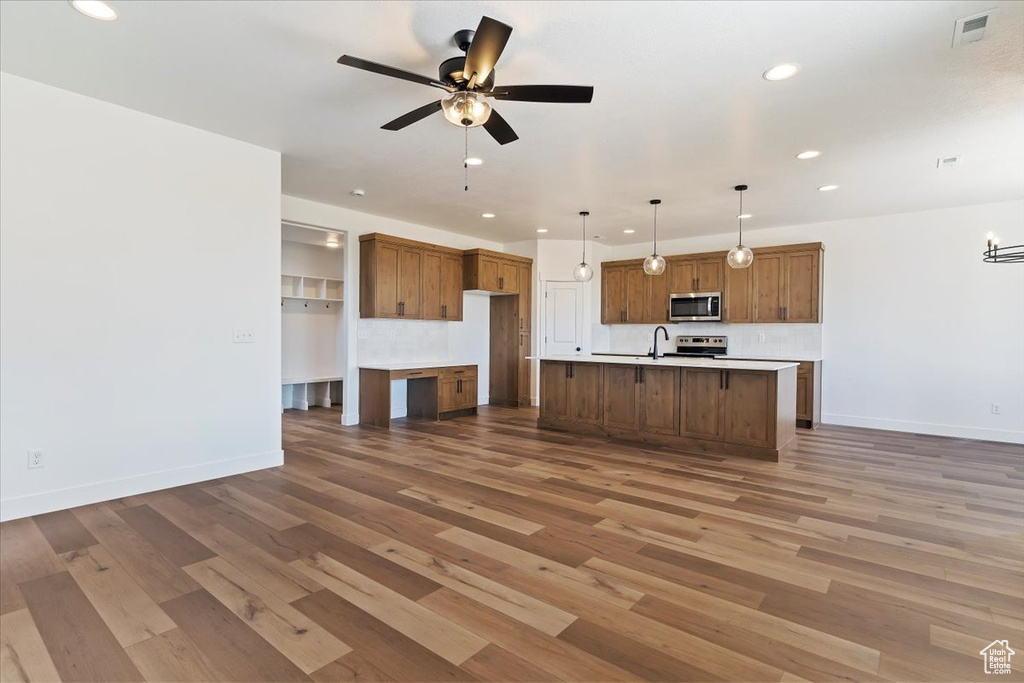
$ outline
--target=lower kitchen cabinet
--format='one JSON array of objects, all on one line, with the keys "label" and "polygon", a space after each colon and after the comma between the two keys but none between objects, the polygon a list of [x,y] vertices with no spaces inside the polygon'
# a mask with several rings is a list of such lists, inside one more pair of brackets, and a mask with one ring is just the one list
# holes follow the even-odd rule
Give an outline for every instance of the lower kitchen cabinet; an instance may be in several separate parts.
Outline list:
[{"label": "lower kitchen cabinet", "polygon": [[801,361],[797,370],[796,411],[797,425],[806,428],[815,428],[821,422],[821,402],[822,380],[821,361]]},{"label": "lower kitchen cabinet", "polygon": [[541,406],[539,426],[589,434],[602,434],[712,453],[727,453],[774,460],[793,443],[795,437],[796,381],[797,369],[793,367],[772,371],[570,362],[542,360],[541,365]]},{"label": "lower kitchen cabinet", "polygon": [[602,366],[597,364],[546,361],[541,363],[540,382],[540,415],[549,419],[572,421],[586,424],[601,425],[603,400],[602,392],[603,380]]},{"label": "lower kitchen cabinet", "polygon": [[640,418],[638,391],[640,367],[631,365],[604,365],[603,424],[608,427],[630,430],[635,430],[639,428]]},{"label": "lower kitchen cabinet", "polygon": [[720,440],[724,437],[723,408],[724,375],[722,370],[683,368],[681,382],[680,435],[694,438],[712,440]]},{"label": "lower kitchen cabinet", "polygon": [[646,432],[675,435],[679,434],[680,416],[679,406],[680,402],[679,368],[641,366],[639,387],[640,401],[640,430]]},{"label": "lower kitchen cabinet", "polygon": [[445,413],[477,407],[477,371],[475,366],[440,368],[438,376],[438,413]]}]

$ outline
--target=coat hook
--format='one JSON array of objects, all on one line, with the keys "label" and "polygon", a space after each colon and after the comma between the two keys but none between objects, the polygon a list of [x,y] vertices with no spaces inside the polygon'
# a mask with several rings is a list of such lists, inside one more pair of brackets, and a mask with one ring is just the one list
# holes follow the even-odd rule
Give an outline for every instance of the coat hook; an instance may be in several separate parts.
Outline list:
[{"label": "coat hook", "polygon": [[304,307],[308,307],[308,301],[307,301],[305,302],[304,303]]},{"label": "coat hook", "polygon": [[327,304],[326,302],[326,308],[329,309],[330,305],[329,301]]}]

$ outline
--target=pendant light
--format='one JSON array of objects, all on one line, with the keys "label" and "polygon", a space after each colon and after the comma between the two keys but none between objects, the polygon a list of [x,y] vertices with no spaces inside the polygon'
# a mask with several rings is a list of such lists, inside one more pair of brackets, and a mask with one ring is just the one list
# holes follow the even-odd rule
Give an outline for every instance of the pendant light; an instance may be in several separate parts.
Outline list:
[{"label": "pendant light", "polygon": [[654,230],[653,253],[644,260],[643,267],[644,271],[649,275],[659,275],[665,272],[666,264],[664,257],[657,253],[657,208],[661,201],[660,199],[652,199],[649,203],[654,206]]},{"label": "pendant light", "polygon": [[582,211],[578,213],[583,218],[582,243],[582,261],[574,267],[573,274],[574,279],[580,282],[587,282],[591,280],[593,276],[593,268],[586,261],[585,250],[586,252],[586,233],[585,229],[586,219],[590,212],[586,211]]},{"label": "pendant light", "polygon": [[731,268],[738,269],[746,268],[750,266],[754,258],[751,250],[742,244],[742,227],[743,213],[742,192],[748,189],[748,185],[737,185],[733,189],[740,193],[739,205],[740,209],[738,216],[739,224],[739,236],[738,245],[730,250],[727,256],[727,260],[728,264]]}]

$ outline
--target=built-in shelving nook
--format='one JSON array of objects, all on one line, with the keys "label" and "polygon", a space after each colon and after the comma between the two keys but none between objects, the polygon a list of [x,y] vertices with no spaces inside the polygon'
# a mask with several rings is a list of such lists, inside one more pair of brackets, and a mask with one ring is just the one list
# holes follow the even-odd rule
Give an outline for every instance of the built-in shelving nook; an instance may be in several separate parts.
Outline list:
[{"label": "built-in shelving nook", "polygon": [[315,406],[340,408],[343,400],[343,377],[346,366],[347,351],[343,331],[345,322],[342,313],[344,306],[345,252],[344,235],[335,231],[284,223],[282,227],[281,277],[282,349],[282,408],[305,410]]}]

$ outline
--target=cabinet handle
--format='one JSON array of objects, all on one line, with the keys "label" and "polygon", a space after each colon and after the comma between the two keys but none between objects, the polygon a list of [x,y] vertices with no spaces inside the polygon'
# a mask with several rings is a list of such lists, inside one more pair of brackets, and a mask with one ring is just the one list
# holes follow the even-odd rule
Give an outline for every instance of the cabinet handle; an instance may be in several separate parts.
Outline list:
[{"label": "cabinet handle", "polygon": [[641,384],[645,383],[645,368],[641,367],[639,367],[640,375],[640,382]]},{"label": "cabinet handle", "polygon": [[781,307],[779,307],[778,313],[778,317],[780,320],[784,319],[783,314],[783,308]]},{"label": "cabinet handle", "polygon": [[570,366],[569,363],[566,363],[565,368],[565,378],[569,379],[569,370]]},{"label": "cabinet handle", "polygon": [[784,320],[788,320],[788,306],[787,306],[783,308],[783,318]]},{"label": "cabinet handle", "polygon": [[410,372],[409,375],[421,375],[424,373],[422,372]]},{"label": "cabinet handle", "polygon": [[730,375],[731,371],[727,370],[725,372],[725,389],[728,390],[730,385]]},{"label": "cabinet handle", "polygon": [[724,371],[720,370],[720,390],[724,389]]}]

